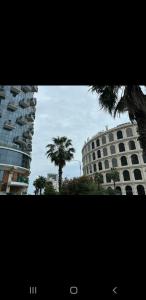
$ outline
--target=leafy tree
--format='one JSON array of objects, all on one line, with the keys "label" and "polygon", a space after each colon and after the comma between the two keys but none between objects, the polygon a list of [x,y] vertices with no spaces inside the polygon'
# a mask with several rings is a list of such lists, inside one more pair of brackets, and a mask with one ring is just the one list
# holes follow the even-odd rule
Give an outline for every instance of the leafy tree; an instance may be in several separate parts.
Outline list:
[{"label": "leafy tree", "polygon": [[98,186],[97,184],[92,177],[85,176],[81,176],[81,177],[70,179],[64,180],[63,184],[62,185],[61,194],[66,195],[106,195],[109,193],[102,187],[98,188]]},{"label": "leafy tree", "polygon": [[60,168],[58,168],[59,182],[59,191],[61,190],[62,182],[62,178],[63,168],[66,164],[67,161],[71,161],[72,157],[73,159],[73,154],[75,151],[76,150],[72,147],[72,143],[71,139],[68,139],[68,138],[64,136],[62,137],[53,138],[53,144],[49,144],[46,146],[48,149],[47,153],[47,157],[51,159],[51,162],[55,162],[53,163]]},{"label": "leafy tree", "polygon": [[42,192],[42,191],[45,187],[46,182],[46,178],[42,176],[39,176],[33,183],[33,184],[35,187],[35,194],[38,195],[39,191],[41,196]]},{"label": "leafy tree", "polygon": [[46,182],[45,188],[44,191],[44,195],[56,195],[57,193],[54,188],[52,182],[48,181],[50,182]]},{"label": "leafy tree", "polygon": [[143,153],[146,154],[146,96],[143,91],[139,85],[130,85],[124,86],[118,85],[104,86],[92,85],[90,90],[93,92],[97,93],[99,96],[99,103],[101,107],[102,108],[109,112],[109,113],[115,117],[117,113],[123,113],[126,111],[128,112],[131,123],[132,122],[136,121],[138,128],[139,137],[139,141],[143,150]]},{"label": "leafy tree", "polygon": [[97,183],[98,187],[98,191],[100,188],[100,184],[104,183],[103,182],[103,175],[100,173],[96,172],[94,175],[94,179],[95,183]]},{"label": "leafy tree", "polygon": [[109,173],[107,173],[107,178],[108,176],[110,180],[113,180],[114,186],[114,191],[115,189],[115,185],[118,180],[119,182],[119,175],[118,171],[114,168],[113,167]]}]

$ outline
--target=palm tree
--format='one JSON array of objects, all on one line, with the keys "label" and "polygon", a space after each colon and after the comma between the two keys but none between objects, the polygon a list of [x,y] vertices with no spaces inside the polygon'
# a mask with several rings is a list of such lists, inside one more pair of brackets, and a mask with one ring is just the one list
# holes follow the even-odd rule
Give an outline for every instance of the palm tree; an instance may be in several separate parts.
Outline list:
[{"label": "palm tree", "polygon": [[42,176],[39,176],[33,183],[33,184],[35,187],[35,194],[38,195],[39,190],[40,192],[40,196],[42,194],[42,190],[45,188],[46,182],[46,178]]},{"label": "palm tree", "polygon": [[94,180],[96,184],[97,182],[98,187],[98,191],[100,188],[100,184],[103,183],[103,175],[100,173],[96,172],[94,176]]},{"label": "palm tree", "polygon": [[60,137],[54,138],[52,139],[54,143],[53,144],[49,144],[46,146],[48,149],[47,153],[47,157],[51,159],[51,162],[55,162],[53,163],[60,168],[58,168],[59,182],[59,191],[61,190],[62,182],[62,170],[65,165],[66,165],[66,161],[71,161],[72,157],[73,159],[73,154],[75,151],[75,150],[72,146],[72,140],[67,138],[68,137],[62,136],[64,137]]},{"label": "palm tree", "polygon": [[117,113],[122,113],[126,111],[128,112],[131,123],[132,122],[136,121],[138,128],[139,138],[138,138],[140,143],[143,150],[143,154],[146,154],[146,96],[139,85],[131,85],[123,86],[119,85],[103,86],[92,85],[90,89],[92,92],[96,92],[99,96],[99,102],[100,106],[110,113],[112,115],[115,117]]}]

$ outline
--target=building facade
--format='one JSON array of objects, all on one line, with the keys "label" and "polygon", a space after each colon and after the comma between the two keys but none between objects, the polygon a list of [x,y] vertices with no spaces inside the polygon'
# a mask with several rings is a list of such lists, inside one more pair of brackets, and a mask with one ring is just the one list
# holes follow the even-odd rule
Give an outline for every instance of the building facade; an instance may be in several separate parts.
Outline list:
[{"label": "building facade", "polygon": [[119,175],[119,179],[116,183],[116,189],[120,194],[125,195],[135,195],[146,194],[146,158],[143,154],[140,144],[138,140],[137,125],[129,123],[125,123],[118,126],[112,129],[104,131],[98,133],[90,139],[88,138],[84,145],[82,150],[83,172],[84,175],[93,176],[97,172],[102,174],[103,181],[102,185],[106,188],[110,187],[113,188],[113,183],[109,178],[108,174],[113,167],[118,171]]},{"label": "building facade", "polygon": [[9,193],[22,195],[27,193],[28,183],[30,171],[31,156],[32,146],[32,139],[34,132],[34,123],[36,107],[36,98],[34,98],[34,93],[38,91],[37,86],[2,86],[1,84],[0,89],[0,194],[9,194]]},{"label": "building facade", "polygon": [[52,183],[53,186],[56,192],[57,191],[58,193],[59,189],[58,180],[58,175],[53,173],[49,173],[47,176],[47,181]]}]

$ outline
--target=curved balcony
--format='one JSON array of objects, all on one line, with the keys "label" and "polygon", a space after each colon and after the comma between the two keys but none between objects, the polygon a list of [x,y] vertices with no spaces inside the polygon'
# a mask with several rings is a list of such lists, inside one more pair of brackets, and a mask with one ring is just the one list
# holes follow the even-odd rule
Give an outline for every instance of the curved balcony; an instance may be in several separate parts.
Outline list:
[{"label": "curved balcony", "polygon": [[29,131],[27,131],[23,133],[23,136],[26,138],[31,140],[32,138],[32,133]]},{"label": "curved balcony", "polygon": [[28,98],[27,100],[23,99],[21,100],[20,100],[19,104],[22,108],[26,108],[30,106],[30,101]]},{"label": "curved balcony", "polygon": [[0,86],[0,99],[4,99],[5,97],[5,95],[4,86]]},{"label": "curved balcony", "polygon": [[37,102],[37,99],[36,98],[32,98],[31,100],[30,98],[30,105],[32,106],[36,106]]},{"label": "curved balcony", "polygon": [[11,123],[13,122],[9,121],[5,121],[3,128],[9,130],[15,129],[15,125]]},{"label": "curved balcony", "polygon": [[31,92],[32,88],[32,86],[21,86],[22,91],[26,93],[29,92]]},{"label": "curved balcony", "polygon": [[21,92],[21,86],[11,86],[10,91],[12,92],[13,96],[15,96]]},{"label": "curved balcony", "polygon": [[15,111],[17,110],[17,106],[15,102],[9,102],[7,108],[8,110]]},{"label": "curved balcony", "polygon": [[34,114],[30,113],[31,114],[26,115],[26,119],[30,122],[33,122],[35,118]]},{"label": "curved balcony", "polygon": [[24,137],[18,136],[14,138],[13,141],[15,143],[19,145],[26,145],[26,143],[25,139],[22,138]]},{"label": "curved balcony", "polygon": [[21,116],[22,117],[17,118],[16,122],[20,125],[24,125],[27,124],[27,119],[25,117]]},{"label": "curved balcony", "polygon": [[32,86],[32,92],[38,92],[38,87],[36,86]]}]

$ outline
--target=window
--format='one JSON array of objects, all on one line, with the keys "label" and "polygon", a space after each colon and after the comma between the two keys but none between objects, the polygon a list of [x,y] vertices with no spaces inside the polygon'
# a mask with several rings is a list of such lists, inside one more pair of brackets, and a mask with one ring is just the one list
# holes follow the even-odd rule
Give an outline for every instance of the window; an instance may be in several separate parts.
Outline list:
[{"label": "window", "polygon": [[89,162],[91,162],[91,154],[89,154]]},{"label": "window", "polygon": [[111,179],[109,173],[107,173],[106,176],[106,182],[109,183],[111,182]]},{"label": "window", "polygon": [[102,136],[102,144],[106,144],[106,136]]},{"label": "window", "polygon": [[105,165],[105,169],[108,169],[109,167],[109,161],[107,160],[106,159],[104,163]]},{"label": "window", "polygon": [[134,153],[131,157],[131,160],[132,164],[139,164],[138,156],[135,154]]},{"label": "window", "polygon": [[101,158],[101,151],[99,149],[97,152],[97,157],[100,158]]},{"label": "window", "polygon": [[126,186],[126,195],[133,195],[132,188],[131,186]]},{"label": "window", "polygon": [[109,137],[108,135],[109,139],[109,143],[110,142],[114,141],[114,137],[113,133],[109,133]]},{"label": "window", "polygon": [[107,156],[108,155],[107,152],[107,148],[103,148],[103,156]]},{"label": "window", "polygon": [[121,166],[123,166],[127,165],[127,160],[126,156],[122,156],[121,159]]},{"label": "window", "polygon": [[94,149],[95,148],[94,141],[92,143],[92,149]]},{"label": "window", "polygon": [[143,162],[146,163],[146,155],[143,154]]},{"label": "window", "polygon": [[141,180],[142,178],[141,171],[139,169],[135,169],[134,172],[135,181],[136,180]]},{"label": "window", "polygon": [[119,146],[119,152],[124,152],[125,150],[125,145],[122,143],[120,143]]},{"label": "window", "polygon": [[133,150],[136,149],[135,142],[133,141],[129,141],[129,150]]},{"label": "window", "polygon": [[117,151],[115,151],[115,147],[116,146],[112,145],[110,147],[111,154],[113,154]]},{"label": "window", "polygon": [[112,160],[112,165],[113,169],[115,167],[117,167],[117,160],[118,159],[114,158]]},{"label": "window", "polygon": [[118,185],[115,189],[118,195],[122,195],[121,187],[118,187]]},{"label": "window", "polygon": [[91,174],[92,172],[92,165],[89,166],[90,172]]},{"label": "window", "polygon": [[96,172],[97,171],[96,164],[94,164],[94,172]]},{"label": "window", "polygon": [[124,170],[123,173],[124,181],[129,181],[130,179],[129,171],[128,170]]},{"label": "window", "polygon": [[117,134],[117,139],[122,139],[123,137],[122,131],[118,131]]},{"label": "window", "polygon": [[93,160],[97,159],[95,157],[95,152],[93,152],[92,156]]},{"label": "window", "polygon": [[99,162],[98,165],[99,170],[102,170],[102,162]]},{"label": "window", "polygon": [[98,138],[96,141],[96,146],[99,147],[100,145],[100,140]]},{"label": "window", "polygon": [[145,190],[143,186],[142,185],[138,185],[137,188],[138,195],[145,195]]},{"label": "window", "polygon": [[126,131],[127,137],[129,137],[133,136],[132,128],[127,128]]}]

